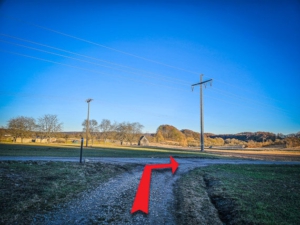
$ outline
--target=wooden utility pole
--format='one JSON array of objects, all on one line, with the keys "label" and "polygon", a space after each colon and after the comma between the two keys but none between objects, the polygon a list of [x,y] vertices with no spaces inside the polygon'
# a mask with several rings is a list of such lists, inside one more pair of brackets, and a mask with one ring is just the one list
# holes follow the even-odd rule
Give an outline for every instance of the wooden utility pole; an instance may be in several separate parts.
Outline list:
[{"label": "wooden utility pole", "polygon": [[86,147],[88,147],[88,141],[89,127],[89,112],[90,102],[94,99],[87,99],[86,101],[88,104],[88,111],[87,115],[86,128]]},{"label": "wooden utility pole", "polygon": [[201,150],[203,153],[204,149],[204,121],[203,116],[204,118],[203,111],[203,103],[202,88],[202,84],[204,84],[208,82],[212,82],[212,79],[206,80],[207,81],[202,81],[203,74],[201,74],[200,77],[200,83],[198,83],[191,85],[192,87],[192,91],[194,87],[195,86],[200,85],[200,132],[201,130],[200,135],[200,142]]}]

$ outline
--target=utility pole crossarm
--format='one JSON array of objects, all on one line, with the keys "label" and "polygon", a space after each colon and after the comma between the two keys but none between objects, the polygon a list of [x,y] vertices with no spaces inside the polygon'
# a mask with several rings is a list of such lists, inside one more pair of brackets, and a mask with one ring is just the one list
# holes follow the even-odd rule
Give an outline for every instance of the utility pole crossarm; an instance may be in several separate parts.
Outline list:
[{"label": "utility pole crossarm", "polygon": [[211,79],[198,83],[192,85],[191,84],[192,90],[194,86],[201,85],[208,82],[212,82],[213,80],[214,79]]}]

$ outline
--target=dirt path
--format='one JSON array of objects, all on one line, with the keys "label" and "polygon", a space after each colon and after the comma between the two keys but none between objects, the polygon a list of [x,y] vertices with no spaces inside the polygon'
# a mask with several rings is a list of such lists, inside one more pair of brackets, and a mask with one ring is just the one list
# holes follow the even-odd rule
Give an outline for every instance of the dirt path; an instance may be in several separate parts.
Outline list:
[{"label": "dirt path", "polygon": [[[169,159],[147,158],[90,158],[90,163],[93,161],[99,161],[108,163],[112,163],[120,165],[130,163],[136,163],[137,167],[131,171],[124,173],[117,177],[111,179],[106,183],[98,187],[92,191],[83,193],[80,197],[62,205],[58,205],[56,209],[48,213],[36,215],[32,224],[144,224],[176,224],[175,211],[175,206],[173,188],[176,181],[182,174],[186,173],[193,168],[205,166],[213,164],[300,164],[300,162],[275,162],[246,160],[200,159],[175,159],[180,164],[177,171],[173,176],[170,169],[158,170],[152,172],[151,187],[149,206],[149,215],[139,212],[132,215],[130,212],[135,195],[145,164],[152,164],[169,163]],[[73,158],[54,158],[34,157],[20,157],[25,160],[43,160],[66,161],[73,161]],[[11,157],[4,159],[3,156],[0,160],[20,160],[19,157]]]}]

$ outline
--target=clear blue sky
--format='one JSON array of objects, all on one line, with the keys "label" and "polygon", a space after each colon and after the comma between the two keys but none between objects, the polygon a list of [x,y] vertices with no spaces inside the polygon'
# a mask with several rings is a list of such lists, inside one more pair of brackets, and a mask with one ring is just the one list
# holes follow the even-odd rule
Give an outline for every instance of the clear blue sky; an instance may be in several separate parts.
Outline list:
[{"label": "clear blue sky", "polygon": [[90,118],[99,122],[103,119],[120,122],[139,122],[144,125],[143,132],[155,132],[160,124],[169,124],[181,129],[190,129],[199,132],[199,86],[192,93],[190,85],[199,82],[199,74],[204,74],[204,79],[214,79],[212,87],[208,85],[204,91],[205,132],[211,132],[216,134],[249,131],[265,131],[288,134],[300,131],[300,62],[300,1],[233,1],[95,1],[5,0],[0,2],[0,70],[1,78],[0,101],[0,126],[6,126],[8,119],[19,116],[29,116],[37,119],[45,114],[56,114],[64,126],[64,131],[80,131],[82,122],[87,116],[87,98],[93,98],[91,105]]}]

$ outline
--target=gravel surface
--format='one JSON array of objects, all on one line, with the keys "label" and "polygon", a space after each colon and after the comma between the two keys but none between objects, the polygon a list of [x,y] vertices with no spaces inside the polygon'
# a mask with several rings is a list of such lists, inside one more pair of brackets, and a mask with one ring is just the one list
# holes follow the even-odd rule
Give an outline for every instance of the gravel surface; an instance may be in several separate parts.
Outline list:
[{"label": "gravel surface", "polygon": [[[175,206],[173,188],[176,180],[183,174],[194,168],[214,164],[300,164],[300,162],[284,162],[244,160],[205,159],[184,159],[182,158],[174,159],[180,164],[174,176],[170,169],[152,170],[149,209],[149,215],[139,212],[132,214],[130,212],[143,170],[145,164],[155,164],[168,163],[171,161],[166,158],[89,158],[89,162],[98,161],[123,165],[129,163],[136,163],[137,167],[130,171],[109,180],[107,183],[103,184],[92,191],[82,193],[78,198],[64,204],[58,206],[51,212],[44,214],[37,214],[31,224],[144,224],[175,224]],[[79,159],[71,158],[37,157],[1,157],[0,160],[35,160],[70,161],[75,161]]]}]

